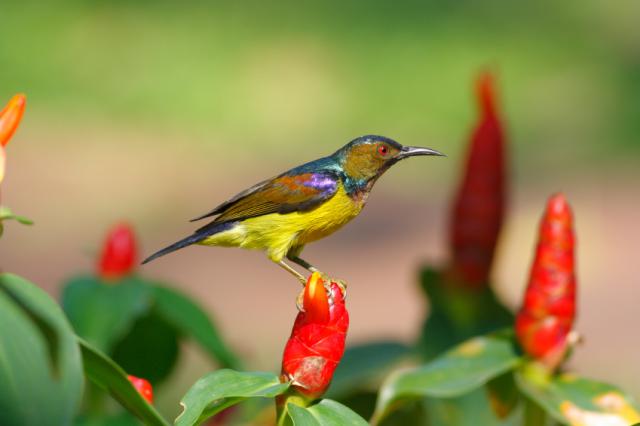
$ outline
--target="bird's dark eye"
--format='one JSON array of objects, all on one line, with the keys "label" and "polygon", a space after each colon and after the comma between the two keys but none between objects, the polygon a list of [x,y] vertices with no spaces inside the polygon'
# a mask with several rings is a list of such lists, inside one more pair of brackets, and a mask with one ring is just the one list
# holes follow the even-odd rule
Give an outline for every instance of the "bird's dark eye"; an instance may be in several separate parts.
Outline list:
[{"label": "bird's dark eye", "polygon": [[380,156],[384,157],[388,155],[389,150],[387,146],[383,144],[382,144],[378,146],[377,150]]}]

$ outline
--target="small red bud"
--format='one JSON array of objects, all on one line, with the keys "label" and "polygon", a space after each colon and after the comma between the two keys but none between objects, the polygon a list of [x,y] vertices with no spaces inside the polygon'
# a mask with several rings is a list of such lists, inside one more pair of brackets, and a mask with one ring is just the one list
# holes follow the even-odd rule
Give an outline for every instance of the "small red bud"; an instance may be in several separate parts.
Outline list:
[{"label": "small red bud", "polygon": [[533,358],[540,361],[553,371],[562,361],[567,349],[568,337],[574,323],[576,307],[576,285],[574,255],[574,238],[571,210],[562,193],[550,197],[540,226],[538,243],[523,304],[516,318],[515,328],[518,339],[525,352]]},{"label": "small red bud", "polygon": [[128,275],[131,273],[135,265],[137,257],[135,236],[131,227],[127,224],[121,223],[112,228],[107,235],[99,263],[99,274],[101,278],[108,280],[116,280]]},{"label": "small red bud", "polygon": [[153,390],[151,384],[147,380],[133,376],[134,375],[127,375],[128,379],[144,399],[148,401],[151,404],[153,404]]},{"label": "small red bud", "polygon": [[327,295],[323,282],[318,273],[314,273],[309,279],[305,288],[303,305],[305,310],[297,315],[290,337],[284,349],[282,368],[283,379],[292,382],[292,386],[300,393],[310,398],[316,398],[323,394],[330,384],[334,371],[343,356],[349,320],[341,288],[332,281],[330,295]]},{"label": "small red bud", "polygon": [[16,94],[0,112],[0,146],[6,146],[12,136],[16,130],[21,120],[26,104],[26,97],[22,94]]},{"label": "small red bud", "polygon": [[478,102],[480,109],[480,119],[471,136],[465,173],[453,205],[450,238],[453,261],[451,273],[456,280],[473,287],[478,287],[487,283],[503,218],[505,202],[505,144],[502,126],[497,114],[492,74],[484,73],[478,79],[476,88]]}]

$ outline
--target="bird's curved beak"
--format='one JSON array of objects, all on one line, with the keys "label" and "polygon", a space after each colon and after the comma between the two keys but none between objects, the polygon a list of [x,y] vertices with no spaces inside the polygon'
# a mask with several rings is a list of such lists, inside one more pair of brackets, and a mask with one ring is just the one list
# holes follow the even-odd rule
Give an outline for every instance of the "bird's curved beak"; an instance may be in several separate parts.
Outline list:
[{"label": "bird's curved beak", "polygon": [[440,152],[433,149],[421,147],[404,146],[400,152],[396,156],[397,159],[402,159],[413,156],[420,156],[424,155],[429,156],[447,156]]}]

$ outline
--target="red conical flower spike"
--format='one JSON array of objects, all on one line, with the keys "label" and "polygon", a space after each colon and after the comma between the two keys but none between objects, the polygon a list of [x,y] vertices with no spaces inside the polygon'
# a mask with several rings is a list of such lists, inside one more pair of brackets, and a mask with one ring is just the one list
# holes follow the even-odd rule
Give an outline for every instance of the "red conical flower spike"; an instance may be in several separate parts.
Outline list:
[{"label": "red conical flower spike", "polygon": [[16,94],[0,112],[0,146],[6,146],[12,136],[20,123],[26,104],[26,97],[22,94]]},{"label": "red conical flower spike", "polygon": [[569,336],[575,319],[576,285],[574,258],[574,238],[571,209],[561,193],[550,198],[540,226],[539,239],[527,289],[522,307],[517,315],[515,328],[518,339],[525,352],[533,358],[540,361],[553,371],[563,359],[567,349]]},{"label": "red conical flower spike", "polygon": [[310,398],[317,398],[325,392],[331,381],[334,371],[343,355],[349,319],[342,292],[338,284],[332,282],[329,296],[319,273],[313,273],[310,277],[305,288],[303,303],[304,311],[297,315],[291,335],[286,345],[283,356],[282,369],[283,380],[292,381],[292,386],[300,393]]},{"label": "red conical flower spike", "polygon": [[488,279],[503,218],[505,199],[505,153],[503,129],[496,111],[495,93],[492,75],[485,73],[480,76],[477,83],[477,97],[480,110],[480,119],[472,134],[468,154],[465,174],[453,205],[450,240],[453,259],[452,274],[456,280],[473,287],[482,286]]},{"label": "red conical flower spike", "polygon": [[123,223],[117,225],[109,231],[106,238],[99,264],[99,274],[101,278],[109,280],[119,279],[130,274],[133,269],[137,259],[136,242],[132,228],[127,224]]},{"label": "red conical flower spike", "polygon": [[144,399],[148,401],[151,404],[153,404],[153,390],[151,384],[147,380],[131,375],[127,375],[129,380]]}]

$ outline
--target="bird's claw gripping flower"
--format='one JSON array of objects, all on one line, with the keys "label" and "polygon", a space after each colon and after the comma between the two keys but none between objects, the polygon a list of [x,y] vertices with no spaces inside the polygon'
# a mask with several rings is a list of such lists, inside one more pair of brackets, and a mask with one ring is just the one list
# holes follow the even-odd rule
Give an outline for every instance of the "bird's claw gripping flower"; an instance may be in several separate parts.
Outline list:
[{"label": "bird's claw gripping flower", "polygon": [[127,224],[123,223],[115,226],[107,234],[98,267],[98,272],[100,277],[106,280],[118,280],[132,273],[137,258],[136,241],[133,229]]},{"label": "bird's claw gripping flower", "polygon": [[480,112],[480,119],[471,136],[465,172],[453,206],[450,239],[453,261],[451,272],[455,280],[476,288],[487,282],[503,218],[505,199],[505,144],[502,126],[496,111],[495,91],[491,74],[485,73],[480,76],[477,82],[477,96]]},{"label": "bird's claw gripping flower", "polygon": [[303,294],[302,303],[304,311],[298,313],[289,339],[284,350],[282,366],[282,380],[291,382],[294,389],[308,398],[317,398],[325,392],[331,381],[334,371],[343,355],[349,319],[345,305],[342,290],[336,282],[330,282],[330,293],[326,289],[320,273],[314,272],[309,278]]},{"label": "bird's claw gripping flower", "polygon": [[127,375],[128,379],[144,399],[148,401],[151,404],[153,404],[153,390],[151,384],[147,380],[131,375]]},{"label": "bird's claw gripping flower", "polygon": [[550,198],[540,226],[538,244],[523,305],[517,315],[515,328],[518,339],[526,354],[545,365],[549,370],[555,369],[562,361],[573,340],[571,332],[575,317],[576,287],[574,252],[574,236],[571,210],[563,195],[557,194]]}]

